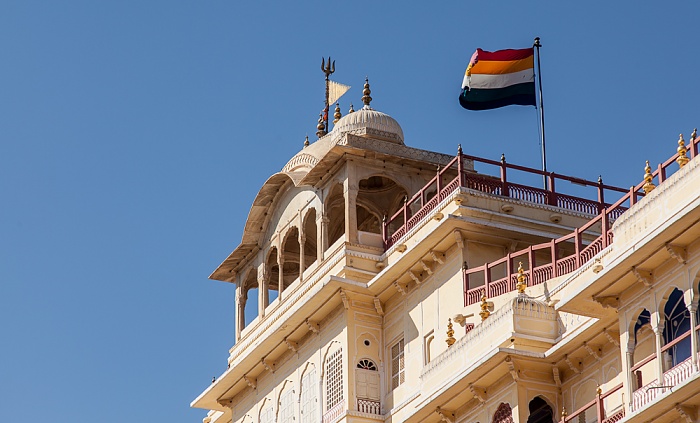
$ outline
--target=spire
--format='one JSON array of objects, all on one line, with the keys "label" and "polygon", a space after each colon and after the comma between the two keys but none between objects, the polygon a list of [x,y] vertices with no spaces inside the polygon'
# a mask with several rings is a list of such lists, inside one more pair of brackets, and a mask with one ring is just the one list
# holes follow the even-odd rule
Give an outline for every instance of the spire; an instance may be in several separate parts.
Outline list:
[{"label": "spire", "polygon": [[643,191],[644,189],[645,194],[649,194],[655,187],[655,186],[652,181],[653,180],[653,176],[651,172],[651,168],[649,164],[649,163],[648,159],[646,162],[644,178],[645,183],[642,187]]},{"label": "spire", "polygon": [[370,102],[372,101],[370,86],[368,82],[368,78],[366,77],[363,91],[363,95],[362,100],[366,107],[370,109]]},{"label": "spire", "polygon": [[325,126],[324,115],[322,111],[319,115],[317,130],[316,134],[319,139],[325,135],[326,135]]},{"label": "spire", "polygon": [[355,112],[354,108],[351,102],[350,106],[350,110],[349,108],[348,114],[353,113]]},{"label": "spire", "polygon": [[304,143],[304,148],[308,147],[310,145],[308,137],[308,135],[306,135]]},{"label": "spire", "polygon": [[340,104],[336,102],[336,104],[334,116],[334,122],[333,120],[334,125],[339,121],[342,116],[339,105]]}]

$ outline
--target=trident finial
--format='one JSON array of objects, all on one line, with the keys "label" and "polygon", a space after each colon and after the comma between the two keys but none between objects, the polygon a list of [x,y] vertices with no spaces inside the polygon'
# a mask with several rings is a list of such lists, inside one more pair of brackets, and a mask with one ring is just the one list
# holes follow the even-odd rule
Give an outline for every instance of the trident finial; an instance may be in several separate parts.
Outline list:
[{"label": "trident finial", "polygon": [[324,73],[327,81],[329,78],[329,76],[335,72],[335,61],[331,61],[331,57],[329,56],[328,62],[326,65],[324,57],[323,59],[322,57],[322,64],[321,69]]}]

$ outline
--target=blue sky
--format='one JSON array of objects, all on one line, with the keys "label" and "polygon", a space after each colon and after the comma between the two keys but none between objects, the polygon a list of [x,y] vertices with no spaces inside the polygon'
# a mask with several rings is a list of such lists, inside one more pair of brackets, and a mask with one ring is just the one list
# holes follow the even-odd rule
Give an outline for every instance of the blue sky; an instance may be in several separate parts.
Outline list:
[{"label": "blue sky", "polygon": [[302,146],[306,133],[313,142],[316,121],[323,102],[322,55],[336,60],[334,79],[353,87],[340,102],[345,114],[351,101],[358,109],[365,75],[370,78],[374,108],[390,114],[402,124],[407,145],[452,154],[460,142],[466,153],[498,160],[503,152],[510,162],[538,168],[540,161],[535,108],[512,107],[486,112],[467,112],[456,102],[464,70],[474,49],[529,48],[534,36],[541,36],[549,170],[624,186],[641,181],[645,159],[657,164],[674,153],[679,132],[687,137],[700,122],[698,103],[699,36],[694,18],[700,14],[698,2],[474,2],[402,3],[401,8],[388,2],[267,2],[181,1],[59,2],[9,1],[2,4],[0,21],[0,340],[0,422],[39,414],[55,422],[199,421],[206,413],[187,406],[223,370],[234,336],[234,286],[206,278],[238,244],[250,204],[266,178],[280,169]]}]

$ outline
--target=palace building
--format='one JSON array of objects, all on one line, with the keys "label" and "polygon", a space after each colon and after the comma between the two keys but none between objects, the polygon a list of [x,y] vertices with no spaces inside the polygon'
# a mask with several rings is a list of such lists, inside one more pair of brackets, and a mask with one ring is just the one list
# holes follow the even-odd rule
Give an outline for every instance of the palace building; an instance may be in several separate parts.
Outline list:
[{"label": "palace building", "polygon": [[[332,131],[320,118],[318,140],[305,146],[262,186],[251,207],[240,243],[209,278],[236,285],[236,331],[228,357],[228,368],[190,404],[209,411],[203,423],[468,422],[548,422],[698,422],[700,397],[698,292],[700,288],[700,171],[697,134],[668,147],[670,158],[653,158],[641,181],[631,181],[628,189],[510,164],[466,155],[459,147],[448,155],[406,146],[402,128],[394,118],[371,107],[369,83],[365,83],[363,108],[341,117],[337,107]],[[546,178],[546,189],[521,182]],[[561,190],[575,184],[577,193]]]}]

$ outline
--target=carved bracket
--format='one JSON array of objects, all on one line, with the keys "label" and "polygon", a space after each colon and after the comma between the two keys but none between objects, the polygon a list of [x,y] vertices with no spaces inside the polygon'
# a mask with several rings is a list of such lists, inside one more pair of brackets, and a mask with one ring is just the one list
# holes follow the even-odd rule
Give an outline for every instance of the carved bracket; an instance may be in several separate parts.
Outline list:
[{"label": "carved bracket", "polygon": [[685,264],[687,259],[687,251],[684,247],[667,243],[665,245],[667,250],[671,257],[676,259],[680,264]]},{"label": "carved bracket", "polygon": [[384,316],[384,312],[383,307],[379,298],[375,297],[374,300],[374,305],[377,312],[380,316]]},{"label": "carved bracket", "polygon": [[429,266],[422,260],[420,260],[420,263],[423,268],[428,274],[428,275],[432,275],[433,274],[433,270],[432,270],[431,266]]},{"label": "carved bracket", "polygon": [[581,370],[576,366],[574,366],[574,365],[569,358],[568,355],[564,355],[564,360],[568,366],[574,373],[579,374],[581,373]]},{"label": "carved bracket", "polygon": [[412,271],[411,272],[410,270],[405,273],[413,280],[414,280],[417,285],[420,285],[422,282],[418,276]]},{"label": "carved bracket", "polygon": [[307,319],[306,322],[307,328],[308,326],[309,331],[313,332],[314,334],[318,334],[320,330],[320,326],[319,323]]},{"label": "carved bracket", "polygon": [[486,402],[487,398],[486,389],[482,387],[471,385],[470,383],[469,388],[470,392],[476,400],[477,399],[480,403],[484,404]]},{"label": "carved bracket", "polygon": [[597,302],[602,306],[605,308],[611,308],[615,309],[619,308],[619,297],[615,296],[592,296],[593,300]]},{"label": "carved bracket", "polygon": [[346,310],[349,309],[349,302],[346,293],[341,289],[339,292],[340,297],[342,301],[343,305]]},{"label": "carved bracket", "polygon": [[450,423],[454,423],[455,421],[455,416],[453,411],[445,410],[444,410],[439,407],[437,407],[435,411],[436,414],[440,417],[442,422]]},{"label": "carved bracket", "polygon": [[552,367],[553,377],[556,387],[561,388],[561,380],[559,368],[555,365]]},{"label": "carved bracket", "polygon": [[621,346],[620,345],[619,338],[620,334],[619,333],[611,332],[606,329],[604,332],[609,342],[613,344],[617,347]]},{"label": "carved bracket", "polygon": [[431,250],[430,253],[432,260],[440,264],[444,264],[445,254],[446,253],[442,252]]},{"label": "carved bracket", "polygon": [[254,378],[250,378],[246,375],[244,373],[243,378],[250,388],[251,387],[252,389],[256,389],[257,383],[256,379]]},{"label": "carved bracket", "polygon": [[643,283],[647,287],[651,287],[653,283],[653,276],[652,271],[645,269],[640,269],[632,266],[632,271],[633,275],[637,278],[638,282]]},{"label": "carved bracket", "polygon": [[597,347],[595,351],[587,342],[584,342],[583,345],[584,349],[593,357],[598,361],[602,360],[601,349]]},{"label": "carved bracket", "polygon": [[692,406],[688,406],[677,404],[674,409],[684,418],[687,423],[692,423],[696,421],[697,411],[697,407]]},{"label": "carved bracket", "polygon": [[290,350],[295,353],[297,352],[298,348],[298,343],[293,341],[291,341],[286,338],[285,337],[284,341],[286,344],[289,350]]},{"label": "carved bracket", "polygon": [[393,284],[400,293],[404,296],[407,294],[406,289],[400,284],[396,281],[394,281]]},{"label": "carved bracket", "polygon": [[217,403],[222,406],[225,407],[229,408],[232,407],[233,403],[233,399],[223,399],[221,398],[216,400]]},{"label": "carved bracket", "polygon": [[513,379],[516,383],[519,379],[519,375],[514,363],[511,357],[507,356],[505,359],[505,363],[507,364],[509,371],[510,374]]},{"label": "carved bracket", "polygon": [[270,372],[274,372],[274,369],[275,363],[267,360],[266,359],[265,357],[261,359],[261,362],[265,369]]},{"label": "carved bracket", "polygon": [[459,230],[455,230],[453,233],[453,235],[458,246],[462,249],[464,248],[464,243],[461,232]]}]

